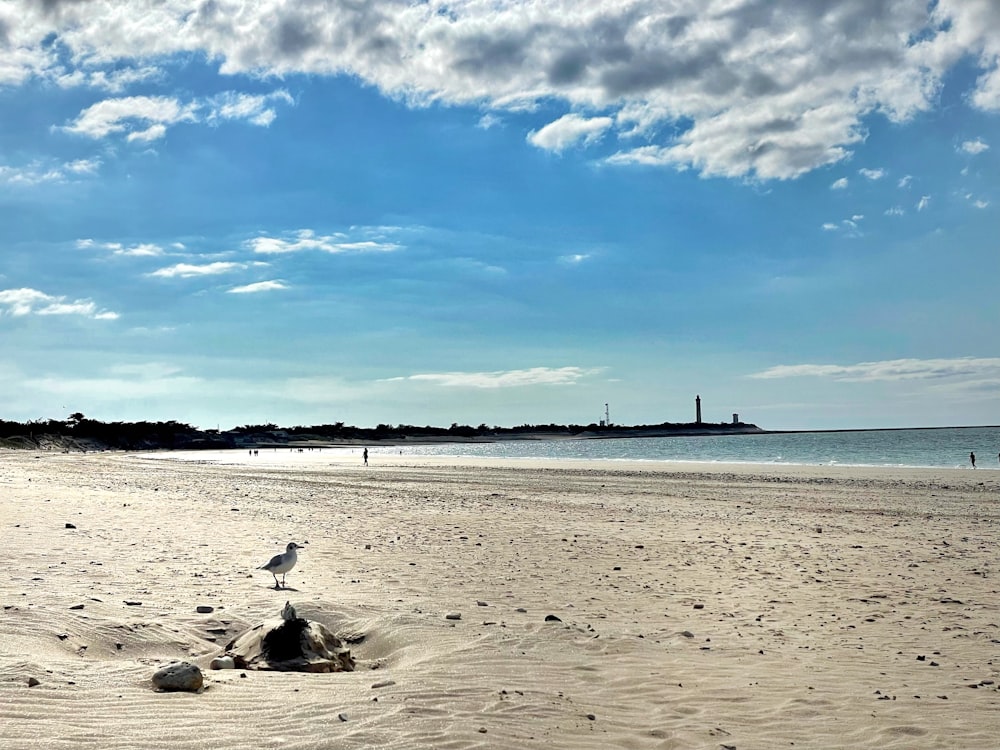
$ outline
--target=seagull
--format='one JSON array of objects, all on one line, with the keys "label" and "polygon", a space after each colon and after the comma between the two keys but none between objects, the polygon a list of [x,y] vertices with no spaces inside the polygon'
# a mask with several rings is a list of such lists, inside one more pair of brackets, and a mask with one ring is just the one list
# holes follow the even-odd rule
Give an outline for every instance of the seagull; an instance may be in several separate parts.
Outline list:
[{"label": "seagull", "polygon": [[[271,572],[275,579],[275,590],[280,590],[285,584],[285,574],[293,568],[297,562],[297,554],[296,550],[304,548],[291,541],[287,544],[285,552],[274,556],[264,565],[257,568]],[[277,578],[277,573],[282,573],[282,579],[280,585]]]}]

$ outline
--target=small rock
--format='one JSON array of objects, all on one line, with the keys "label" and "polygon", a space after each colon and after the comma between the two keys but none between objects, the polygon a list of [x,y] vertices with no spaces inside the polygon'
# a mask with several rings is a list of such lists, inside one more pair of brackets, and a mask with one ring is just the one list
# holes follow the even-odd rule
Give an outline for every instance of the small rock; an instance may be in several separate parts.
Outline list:
[{"label": "small rock", "polygon": [[705,605],[701,603],[697,604],[693,604],[693,608],[697,610],[703,609]]},{"label": "small rock", "polygon": [[142,606],[142,601],[125,600],[124,599],[124,604],[127,606]]},{"label": "small rock", "polygon": [[235,661],[233,657],[229,656],[220,656],[212,659],[209,666],[212,670],[235,669]]},{"label": "small rock", "polygon": [[477,600],[477,606],[484,607],[488,606],[487,602],[481,600]]},{"label": "small rock", "polygon": [[551,614],[549,614],[543,619],[547,622],[561,622],[561,618],[555,615]]},{"label": "small rock", "polygon": [[30,677],[27,682],[28,688],[37,686],[41,684],[39,680],[38,679],[34,677]]},{"label": "small rock", "polygon": [[77,528],[74,524],[70,523],[66,522],[68,523],[65,523],[65,528],[68,529],[75,529]]},{"label": "small rock", "polygon": [[461,620],[461,613],[455,612],[450,612],[445,615],[445,619],[450,620]]},{"label": "small rock", "polygon": [[73,610],[80,610],[84,609],[84,605],[82,604],[76,604],[78,605],[73,605],[68,609]]},{"label": "small rock", "polygon": [[484,727],[480,727],[478,730],[479,733],[483,733],[483,734],[487,733],[487,729]]},{"label": "small rock", "polygon": [[207,605],[200,605],[196,607],[196,612],[202,614],[206,614],[214,612],[214,607]]},{"label": "small rock", "polygon": [[343,722],[347,722],[348,720],[348,716],[344,713],[339,713],[338,715],[338,719]]},{"label": "small rock", "polygon": [[201,670],[195,665],[188,662],[176,662],[159,669],[152,677],[152,684],[157,691],[180,691],[197,692],[202,689],[204,682]]},{"label": "small rock", "polygon": [[587,714],[587,719],[591,721],[595,721],[597,719],[596,718],[595,714],[589,713],[591,714]]},{"label": "small rock", "polygon": [[392,680],[388,680],[379,682],[372,684],[372,689],[376,689],[391,686],[397,684]]}]

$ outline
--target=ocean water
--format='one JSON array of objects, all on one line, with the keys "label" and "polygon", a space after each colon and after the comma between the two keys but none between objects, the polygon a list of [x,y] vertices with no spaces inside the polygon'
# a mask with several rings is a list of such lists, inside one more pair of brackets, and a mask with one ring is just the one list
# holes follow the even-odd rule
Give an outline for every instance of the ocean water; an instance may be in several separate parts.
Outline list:
[{"label": "ocean water", "polygon": [[[423,455],[445,457],[470,457],[581,460],[626,460],[637,461],[907,467],[971,468],[969,453],[976,453],[978,470],[1000,470],[1000,427],[966,427],[961,428],[811,432],[688,437],[563,440],[519,440],[488,443],[450,443],[425,445],[369,446],[371,461],[375,465],[379,455]],[[290,449],[262,449],[255,458],[247,450],[190,452],[157,455],[193,460],[232,463],[254,462],[283,464],[321,462],[332,454],[356,454],[360,463],[361,446],[356,448]]]},{"label": "ocean water", "polygon": [[959,428],[786,433],[685,437],[536,441],[526,440],[481,444],[451,444],[395,448],[388,452],[421,455],[452,456],[485,456],[493,458],[524,458],[593,459],[690,462],[905,467],[971,468],[969,453],[975,452],[977,469],[1000,470],[1000,426]]}]

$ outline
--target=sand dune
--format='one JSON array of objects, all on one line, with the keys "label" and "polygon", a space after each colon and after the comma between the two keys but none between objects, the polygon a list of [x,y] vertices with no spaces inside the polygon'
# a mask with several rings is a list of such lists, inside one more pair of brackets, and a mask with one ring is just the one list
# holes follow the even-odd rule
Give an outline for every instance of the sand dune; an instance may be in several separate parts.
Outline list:
[{"label": "sand dune", "polygon": [[[82,455],[0,452],[0,555],[6,574],[0,584],[0,742],[3,748],[567,748],[991,748],[1000,745],[1000,608],[996,547],[1000,534],[1000,478],[985,479],[970,471],[717,467],[503,463],[380,457],[370,469],[340,459],[305,467],[184,463],[116,454]],[[304,615],[351,639],[358,671],[326,675],[207,670],[208,663],[235,634],[277,613],[287,599]],[[149,676],[160,666],[180,658],[204,667],[207,687],[201,694],[152,692]],[[255,569],[291,541],[305,545],[285,591],[275,591],[270,573]]]}]

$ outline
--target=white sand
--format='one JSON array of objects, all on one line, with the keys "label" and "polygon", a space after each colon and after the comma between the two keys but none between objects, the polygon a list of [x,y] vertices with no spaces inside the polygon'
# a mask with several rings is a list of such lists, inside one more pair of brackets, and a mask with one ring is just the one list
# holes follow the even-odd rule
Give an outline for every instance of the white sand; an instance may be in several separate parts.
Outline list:
[{"label": "white sand", "polygon": [[[725,748],[994,748],[1000,746],[1000,565],[1000,475],[995,472],[821,468],[632,465],[374,457],[370,469],[344,459],[288,469],[260,464],[220,466],[104,454],[86,456],[0,451],[0,606],[0,748]],[[158,666],[180,658],[203,666],[243,629],[276,614],[286,600],[336,632],[366,635],[353,649],[358,672],[324,675],[207,670],[203,694],[155,694],[148,680]],[[259,566],[291,540],[307,546],[282,592]]]}]

